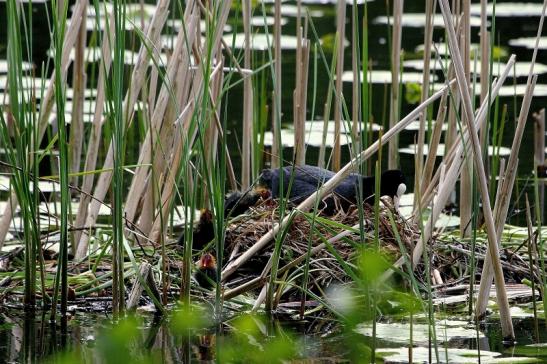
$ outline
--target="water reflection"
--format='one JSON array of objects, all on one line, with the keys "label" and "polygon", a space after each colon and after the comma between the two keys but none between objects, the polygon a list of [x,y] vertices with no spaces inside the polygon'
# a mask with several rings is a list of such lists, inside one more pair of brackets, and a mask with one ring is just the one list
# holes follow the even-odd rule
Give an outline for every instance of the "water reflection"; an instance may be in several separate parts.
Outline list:
[{"label": "water reflection", "polygon": [[[222,325],[199,329],[191,328],[192,324],[187,320],[182,327],[173,316],[168,318],[153,315],[122,320],[114,327],[107,315],[89,314],[77,314],[68,321],[66,327],[61,323],[50,323],[45,315],[25,315],[20,312],[7,311],[0,315],[0,356],[7,362],[36,362],[61,354],[66,362],[93,362],[102,358],[106,362],[124,363],[130,360],[147,363],[164,362],[234,362],[258,362],[262,359],[276,359],[278,355],[287,359],[303,358],[319,360],[348,360],[355,355],[355,342],[363,347],[356,355],[364,355],[364,350],[372,345],[372,337],[357,332],[344,332],[340,326],[327,325],[329,334],[316,331],[317,327],[308,322],[301,322],[291,325],[274,320],[262,320],[254,316],[237,318]],[[490,360],[494,358],[520,356],[535,356],[539,361],[547,362],[547,350],[528,345],[534,342],[531,334],[533,321],[529,319],[515,321],[515,330],[518,340],[517,347],[509,349],[501,345],[501,333],[496,319],[480,327],[475,336],[461,337],[455,336],[442,343],[443,330],[436,332],[439,337],[438,346],[443,355],[458,357],[479,350]],[[400,342],[397,338],[379,336],[375,344],[380,353],[396,353],[403,356],[408,352],[407,344]],[[428,355],[429,350],[434,354],[434,340],[430,340],[413,349],[415,359],[420,355]],[[547,331],[543,321],[540,325],[540,342],[547,342]],[[470,323],[461,321],[465,326],[470,327]],[[408,338],[406,330],[403,335]],[[389,326],[388,322],[381,325]]]}]

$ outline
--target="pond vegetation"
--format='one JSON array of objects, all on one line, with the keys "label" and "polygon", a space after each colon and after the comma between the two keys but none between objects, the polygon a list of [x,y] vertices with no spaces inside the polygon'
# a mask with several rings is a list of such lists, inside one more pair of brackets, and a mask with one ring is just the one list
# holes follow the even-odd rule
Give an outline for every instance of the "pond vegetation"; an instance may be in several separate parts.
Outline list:
[{"label": "pond vegetation", "polygon": [[545,185],[547,181],[545,137],[546,60],[543,27],[547,2],[510,3],[433,0],[409,4],[402,1],[160,0],[156,3],[118,1],[58,0],[35,2],[8,0],[0,4],[0,211],[0,356],[10,362],[239,362],[326,361],[339,362],[547,362]]}]

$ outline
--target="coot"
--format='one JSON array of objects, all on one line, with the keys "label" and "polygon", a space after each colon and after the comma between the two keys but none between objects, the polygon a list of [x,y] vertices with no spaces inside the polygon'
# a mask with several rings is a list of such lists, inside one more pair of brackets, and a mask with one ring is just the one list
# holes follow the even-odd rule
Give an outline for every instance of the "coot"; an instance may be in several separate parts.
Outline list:
[{"label": "coot", "polygon": [[[289,166],[278,169],[266,169],[262,171],[259,183],[269,189],[273,198],[278,198],[280,191],[280,184],[283,180],[283,196],[287,196],[290,184],[289,200],[294,203],[300,203],[316,191],[320,187],[334,176],[335,173],[315,166],[305,165],[303,166]],[[345,209],[351,205],[356,204],[359,200],[371,203],[375,193],[375,177],[364,176],[357,173],[353,173],[348,176],[334,189],[334,193],[340,200],[341,207]],[[406,189],[404,174],[399,170],[389,170],[382,173],[380,180],[380,192],[381,196],[389,196],[396,200],[403,194]],[[331,197],[327,197],[324,201],[324,209],[325,213],[333,213],[335,208],[335,200]],[[359,184],[362,183],[362,195],[359,194]]]}]

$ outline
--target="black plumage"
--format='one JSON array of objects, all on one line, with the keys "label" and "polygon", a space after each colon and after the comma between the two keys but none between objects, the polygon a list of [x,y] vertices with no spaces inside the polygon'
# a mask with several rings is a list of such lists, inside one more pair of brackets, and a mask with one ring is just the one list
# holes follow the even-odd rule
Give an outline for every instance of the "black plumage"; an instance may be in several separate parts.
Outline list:
[{"label": "black plumage", "polygon": [[[201,250],[209,243],[214,239],[214,235],[213,216],[211,211],[207,209],[203,209],[201,212],[200,217],[196,225],[193,230],[192,237],[192,248],[195,250]],[[184,246],[185,242],[185,236],[186,235],[182,234],[178,241],[179,246]]]},{"label": "black plumage", "polygon": [[[267,169],[262,171],[260,178],[260,184],[268,188],[271,192],[272,198],[279,198],[281,181],[283,184],[283,188],[282,193],[284,198],[288,195],[290,201],[297,204],[303,201],[329,180],[334,177],[335,173],[315,166],[303,165],[305,166],[288,166],[281,169]],[[352,173],[341,182],[334,190],[334,195],[339,198],[341,207],[345,209],[359,201],[372,202],[375,192],[375,177],[364,176],[356,173]],[[393,198],[398,196],[400,192],[400,185],[405,183],[405,178],[403,173],[399,170],[390,170],[383,172],[380,178],[380,194],[389,196]],[[337,204],[331,195],[323,200],[323,204],[319,208],[323,208],[325,213],[330,214],[334,213]],[[358,192],[361,183],[362,195]]]}]

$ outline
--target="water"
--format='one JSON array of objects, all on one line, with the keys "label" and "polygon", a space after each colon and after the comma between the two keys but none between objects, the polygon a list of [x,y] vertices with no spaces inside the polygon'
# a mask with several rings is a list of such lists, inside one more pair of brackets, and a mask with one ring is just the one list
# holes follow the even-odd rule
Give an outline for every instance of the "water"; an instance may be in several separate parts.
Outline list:
[{"label": "water", "polygon": [[[274,337],[284,337],[292,359],[351,361],[356,353],[355,341],[371,346],[373,339],[354,332],[342,332],[336,328],[329,334],[314,332],[313,320],[289,323],[274,319],[264,323],[260,330],[248,329],[245,333],[231,331],[238,323],[229,322],[223,326],[188,331],[183,334],[173,323],[177,318],[166,319],[150,314],[141,314],[138,321],[127,320],[122,322],[123,330],[111,331],[111,317],[105,313],[77,313],[69,319],[66,331],[57,325],[48,323],[48,316],[24,317],[20,311],[2,310],[0,314],[0,356],[2,362],[10,363],[23,362],[40,362],[66,351],[72,352],[71,357],[87,362],[102,359],[112,363],[124,358],[156,363],[159,358],[164,362],[181,362],[218,360],[232,353],[237,343],[239,352],[239,362],[243,362],[246,355],[248,360],[256,362],[253,354],[246,354],[241,350],[247,346],[255,347],[252,352],[262,352],[262,359],[266,358],[268,346]],[[509,347],[502,345],[499,324],[493,320],[480,327],[478,340],[472,337],[452,337],[446,340],[443,331],[437,331],[439,356],[441,363],[446,356],[466,349],[476,353],[478,348],[486,358],[488,352],[495,352],[495,358],[534,357],[539,361],[547,363],[547,348],[528,346],[534,343],[530,330],[532,324],[531,320],[517,320],[515,322],[515,332],[519,338],[516,346]],[[392,339],[382,338],[381,331],[375,345],[393,351],[399,348],[406,348],[408,344],[396,337]],[[547,341],[547,332],[543,323],[540,328],[542,342]],[[462,321],[457,325],[470,327],[473,334],[473,324]],[[415,347],[414,357],[417,361],[422,349]],[[435,350],[432,344],[431,355],[435,359]],[[415,343],[419,342],[419,334],[415,333]],[[247,342],[238,342],[243,336]],[[256,323],[260,317],[254,317]],[[365,356],[365,350],[359,354]]]}]

